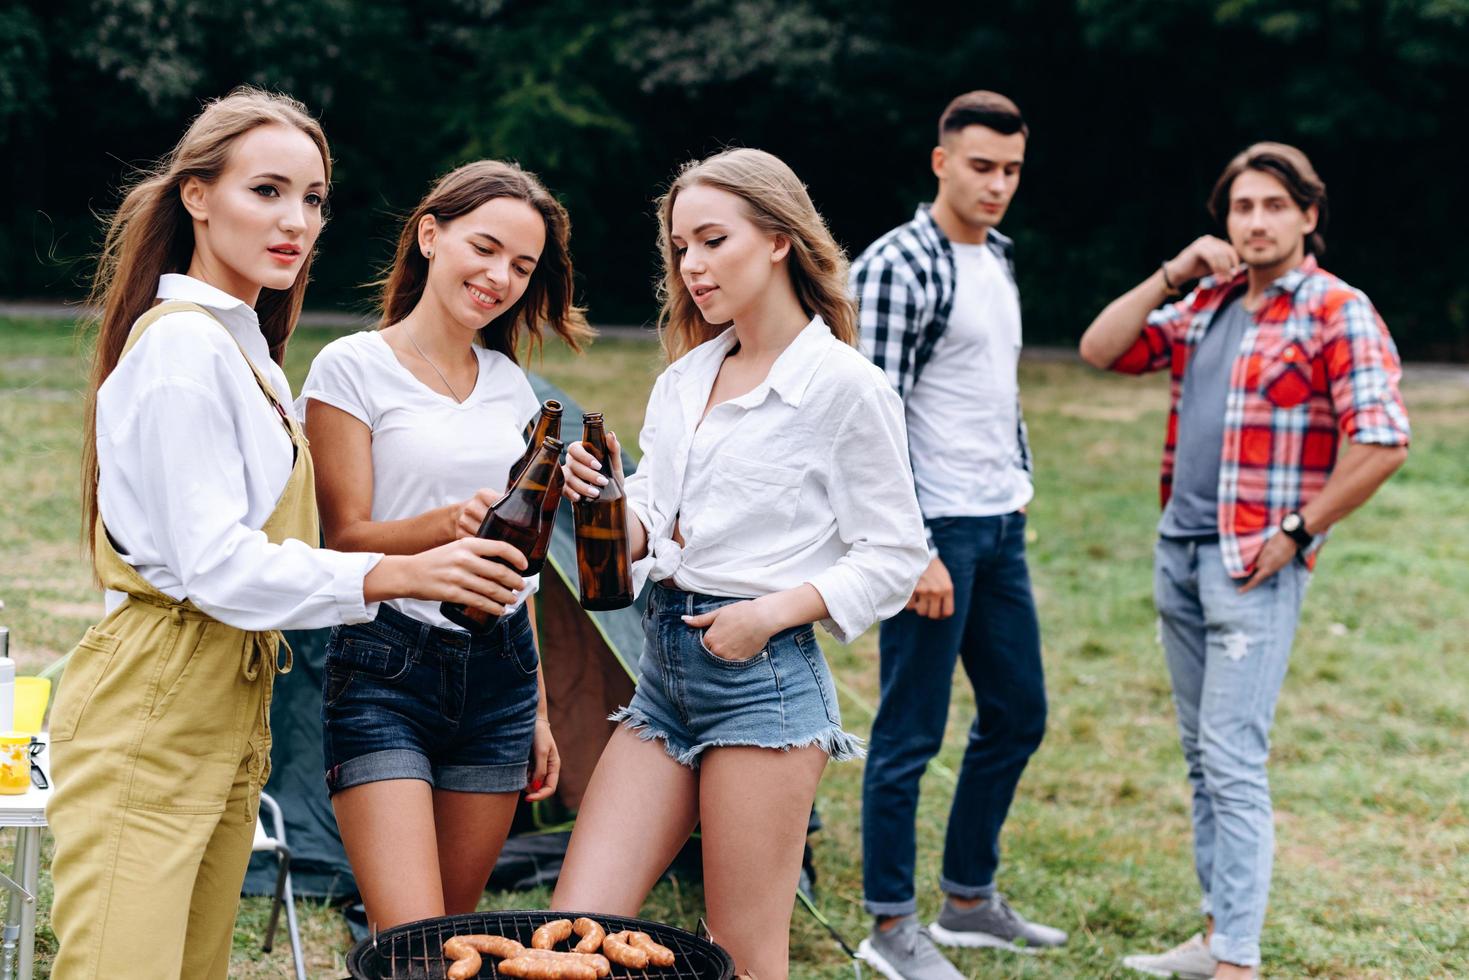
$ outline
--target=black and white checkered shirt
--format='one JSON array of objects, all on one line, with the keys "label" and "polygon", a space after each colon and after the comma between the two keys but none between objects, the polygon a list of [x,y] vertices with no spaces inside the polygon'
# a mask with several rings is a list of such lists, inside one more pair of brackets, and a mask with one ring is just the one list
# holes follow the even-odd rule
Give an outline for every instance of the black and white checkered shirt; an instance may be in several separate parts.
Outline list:
[{"label": "black and white checkered shirt", "polygon": [[[955,295],[956,263],[952,246],[929,212],[928,205],[919,205],[912,220],[888,232],[869,246],[851,266],[851,287],[859,305],[859,328],[862,351],[885,373],[898,394],[906,400],[919,379],[937,343],[946,330]],[[1015,282],[1013,241],[991,228],[985,244],[994,251],[1007,275]],[[1017,409],[1019,465],[1029,474],[1033,471],[1024,418]],[[930,554],[936,553],[929,534]]]}]

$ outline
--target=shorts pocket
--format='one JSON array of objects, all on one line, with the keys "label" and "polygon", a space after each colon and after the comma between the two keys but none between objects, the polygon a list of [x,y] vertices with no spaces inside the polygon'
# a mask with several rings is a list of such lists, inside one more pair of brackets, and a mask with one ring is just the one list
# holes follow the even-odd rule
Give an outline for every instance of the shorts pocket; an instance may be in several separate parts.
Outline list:
[{"label": "shorts pocket", "polygon": [[102,632],[95,626],[88,629],[69,658],[51,714],[49,737],[51,743],[65,742],[73,738],[86,707],[120,644],[119,636]]},{"label": "shorts pocket", "polygon": [[527,624],[525,629],[507,641],[508,648],[505,652],[507,659],[513,660],[522,672],[527,675],[532,675],[536,673],[539,662],[538,652],[533,632]]},{"label": "shorts pocket", "polygon": [[343,696],[355,678],[362,677],[380,683],[392,685],[406,678],[413,664],[413,657],[408,649],[389,642],[352,634],[345,630],[337,630],[328,647],[325,663],[324,701],[331,705]]},{"label": "shorts pocket", "polygon": [[808,625],[795,634],[795,643],[811,672],[817,688],[820,694],[827,719],[833,725],[841,725],[840,710],[833,679],[812,627]]},{"label": "shorts pocket", "polygon": [[763,648],[754,655],[748,658],[740,660],[734,660],[721,657],[710,650],[704,643],[705,630],[697,630],[695,633],[698,646],[705,659],[723,668],[737,670],[746,669],[762,661],[768,654],[768,646]]}]

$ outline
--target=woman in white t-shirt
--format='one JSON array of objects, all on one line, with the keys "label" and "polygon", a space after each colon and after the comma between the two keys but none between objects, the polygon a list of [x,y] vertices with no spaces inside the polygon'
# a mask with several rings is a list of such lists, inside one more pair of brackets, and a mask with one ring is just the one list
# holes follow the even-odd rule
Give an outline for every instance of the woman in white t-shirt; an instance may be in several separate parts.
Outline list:
[{"label": "woman in white t-shirt", "polygon": [[[708,927],[744,974],[778,980],[787,974],[790,917],[812,802],[826,762],[860,756],[860,740],[843,731],[833,682],[811,625],[818,622],[844,643],[903,607],[929,558],[910,474],[901,403],[881,373],[855,349],[856,319],[846,284],[846,261],[795,174],[774,155],[738,148],[685,167],[659,205],[663,261],[661,336],[670,365],[653,386],[640,439],[644,459],[626,485],[635,588],[652,580],[638,686],[596,768],[577,821],[552,907],[631,915],[697,825],[701,826]],[[583,446],[574,444],[567,467],[567,496],[595,495],[607,481]],[[620,478],[620,453],[610,432],[613,476]]]},{"label": "woman in white t-shirt", "polygon": [[[534,176],[509,163],[480,161],[457,168],[436,184],[404,224],[393,265],[382,281],[381,328],[341,338],[325,347],[314,362],[301,394],[318,474],[317,491],[326,541],[333,547],[407,553],[474,534],[527,445],[521,432],[540,406],[515,358],[523,330],[538,345],[544,323],[575,350],[591,334],[573,301],[567,213]],[[441,615],[437,603],[406,600],[383,604],[375,621],[334,630],[327,653],[323,714],[326,777],[342,836],[370,921],[380,928],[426,917],[473,911],[509,830],[521,789],[533,801],[555,792],[559,762],[546,714],[532,623],[533,578],[489,634],[473,636]]]}]

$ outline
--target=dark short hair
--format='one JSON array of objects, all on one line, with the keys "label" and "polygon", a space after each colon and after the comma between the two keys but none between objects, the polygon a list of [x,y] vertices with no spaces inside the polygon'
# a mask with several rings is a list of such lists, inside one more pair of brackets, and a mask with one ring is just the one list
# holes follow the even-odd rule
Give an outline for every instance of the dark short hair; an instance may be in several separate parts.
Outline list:
[{"label": "dark short hair", "polygon": [[938,136],[940,143],[947,133],[958,132],[969,126],[980,125],[1005,135],[1010,135],[1018,132],[1028,140],[1029,131],[1018,107],[1010,98],[995,92],[986,90],[976,90],[957,96],[947,105],[940,118],[938,126]]},{"label": "dark short hair", "polygon": [[1287,144],[1272,142],[1258,142],[1243,150],[1230,161],[1216,183],[1207,201],[1208,211],[1221,228],[1226,225],[1232,185],[1235,179],[1247,169],[1271,175],[1281,182],[1296,205],[1303,211],[1314,205],[1318,213],[1316,229],[1306,240],[1306,251],[1318,256],[1323,255],[1326,249],[1323,233],[1328,217],[1326,186],[1303,151]]}]

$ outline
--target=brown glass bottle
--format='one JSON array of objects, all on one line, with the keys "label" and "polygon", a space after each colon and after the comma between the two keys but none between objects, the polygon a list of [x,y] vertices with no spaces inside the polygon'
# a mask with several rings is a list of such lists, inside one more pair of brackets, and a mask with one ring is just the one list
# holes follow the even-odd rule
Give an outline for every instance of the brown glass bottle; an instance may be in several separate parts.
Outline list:
[{"label": "brown glass bottle", "polygon": [[[564,484],[564,477],[558,458],[543,503],[543,512],[540,532],[527,557],[530,566],[539,571],[543,566],[548,554],[550,541],[562,496]],[[551,440],[558,439],[552,435]]]},{"label": "brown glass bottle", "polygon": [[540,414],[533,423],[528,423],[525,432],[527,445],[523,454],[510,469],[507,478],[507,487],[513,485],[523,469],[534,459],[543,441],[548,437],[560,440],[561,436],[561,417],[564,409],[560,402],[554,399],[548,399],[542,404]]},{"label": "brown glass bottle", "polygon": [[584,417],[583,441],[588,450],[602,465],[602,472],[610,479],[596,498],[583,498],[573,505],[581,606],[589,610],[608,610],[626,607],[633,602],[629,545],[626,521],[626,501],[622,486],[610,466],[602,413],[586,413]]},{"label": "brown glass bottle", "polygon": [[[558,439],[547,435],[535,455],[506,493],[489,511],[478,530],[478,537],[508,542],[522,552],[531,564],[520,574],[526,577],[539,573],[544,563],[544,555],[538,564],[531,557],[544,525],[549,525],[556,518],[554,505],[548,510],[546,501],[553,491],[559,495],[561,478],[558,462],[562,446]],[[497,620],[490,614],[455,603],[443,602],[440,606],[441,615],[472,633],[487,633]]]}]

